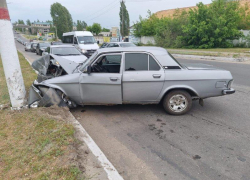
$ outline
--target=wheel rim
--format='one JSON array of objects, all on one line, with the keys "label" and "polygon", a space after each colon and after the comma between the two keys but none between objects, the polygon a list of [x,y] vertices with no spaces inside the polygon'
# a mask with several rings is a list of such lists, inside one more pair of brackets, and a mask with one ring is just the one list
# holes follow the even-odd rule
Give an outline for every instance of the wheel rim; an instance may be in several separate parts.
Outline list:
[{"label": "wheel rim", "polygon": [[174,112],[180,112],[184,111],[187,108],[188,104],[187,98],[181,94],[177,94],[177,95],[172,96],[169,101],[168,104],[169,108]]}]

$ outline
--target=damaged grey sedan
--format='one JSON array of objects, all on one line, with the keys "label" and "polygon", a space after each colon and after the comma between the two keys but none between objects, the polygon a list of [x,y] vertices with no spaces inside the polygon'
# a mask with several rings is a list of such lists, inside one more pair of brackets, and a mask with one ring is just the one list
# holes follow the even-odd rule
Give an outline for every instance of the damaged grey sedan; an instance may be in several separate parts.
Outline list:
[{"label": "damaged grey sedan", "polygon": [[221,96],[235,93],[235,90],[231,88],[233,77],[229,71],[203,64],[181,64],[165,49],[157,47],[129,47],[127,48],[109,48],[99,49],[88,59],[81,65],[55,55],[48,55],[39,59],[32,64],[33,68],[39,73],[37,78],[30,89],[29,100],[29,106],[43,106],[48,107],[53,105],[64,106],[71,108],[81,105],[105,105],[128,104],[162,104],[166,112],[172,115],[182,115],[186,113],[191,109],[193,100],[199,100],[200,104],[203,105],[203,99],[211,97]]}]

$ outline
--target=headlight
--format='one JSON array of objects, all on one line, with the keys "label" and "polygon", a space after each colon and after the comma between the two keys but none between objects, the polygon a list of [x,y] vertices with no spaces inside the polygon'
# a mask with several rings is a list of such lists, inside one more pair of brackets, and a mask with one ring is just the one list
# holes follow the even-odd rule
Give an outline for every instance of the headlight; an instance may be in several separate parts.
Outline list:
[{"label": "headlight", "polygon": [[81,49],[82,53],[86,53],[87,51],[83,49],[82,50]]},{"label": "headlight", "polygon": [[227,88],[228,87],[230,89],[233,83],[233,80],[229,81]]}]

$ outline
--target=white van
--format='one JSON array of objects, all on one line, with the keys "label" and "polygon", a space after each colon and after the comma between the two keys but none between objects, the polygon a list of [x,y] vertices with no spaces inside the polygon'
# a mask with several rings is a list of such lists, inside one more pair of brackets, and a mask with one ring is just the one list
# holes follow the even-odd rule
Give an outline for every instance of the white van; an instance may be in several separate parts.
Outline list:
[{"label": "white van", "polygon": [[73,31],[75,32],[71,32],[63,33],[63,35],[62,42],[66,44],[72,44],[86,56],[89,57],[98,49],[99,49],[99,47],[92,33],[88,31]]}]

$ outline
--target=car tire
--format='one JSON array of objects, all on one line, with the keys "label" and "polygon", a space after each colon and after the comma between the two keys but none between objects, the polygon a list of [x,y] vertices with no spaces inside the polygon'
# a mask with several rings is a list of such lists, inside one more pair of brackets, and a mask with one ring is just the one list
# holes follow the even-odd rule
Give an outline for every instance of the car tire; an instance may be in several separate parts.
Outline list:
[{"label": "car tire", "polygon": [[164,97],[163,102],[163,106],[165,110],[168,114],[175,115],[183,115],[190,111],[190,110],[192,106],[192,99],[191,95],[187,92],[183,90],[175,90],[170,92]]}]

